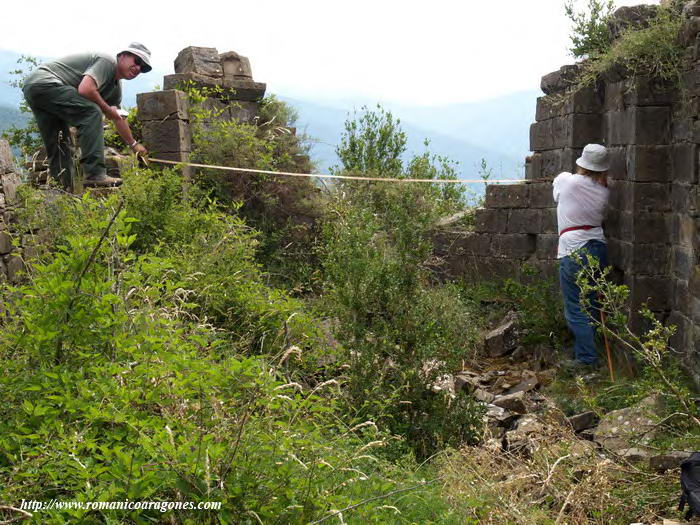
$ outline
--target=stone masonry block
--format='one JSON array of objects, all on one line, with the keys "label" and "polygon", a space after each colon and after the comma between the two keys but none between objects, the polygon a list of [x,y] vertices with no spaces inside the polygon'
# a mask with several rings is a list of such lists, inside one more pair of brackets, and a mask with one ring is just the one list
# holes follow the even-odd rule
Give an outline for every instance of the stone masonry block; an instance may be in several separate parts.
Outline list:
[{"label": "stone masonry block", "polygon": [[542,77],[540,87],[543,92],[548,95],[562,92],[570,88],[574,83],[579,73],[580,66],[576,65],[566,65],[557,70],[545,75]]},{"label": "stone masonry block", "polygon": [[692,143],[680,143],[673,145],[671,160],[671,172],[673,181],[684,182],[693,184],[697,182],[698,178],[697,172],[698,162],[698,149],[696,144]]},{"label": "stone masonry block", "polygon": [[170,152],[191,151],[191,139],[189,126],[185,122],[178,120],[168,120],[164,121],[147,121],[143,123],[143,137],[145,145],[154,157],[158,154],[166,152]]},{"label": "stone masonry block", "polygon": [[625,81],[620,81],[616,82],[608,82],[605,87],[604,108],[607,111],[623,111],[626,107],[624,98],[624,94],[627,89],[627,85]]},{"label": "stone masonry block", "polygon": [[678,279],[688,280],[691,276],[696,262],[694,252],[692,249],[677,246],[673,248],[672,255],[672,275]]},{"label": "stone masonry block", "polygon": [[481,208],[476,210],[475,217],[475,232],[496,233],[506,233],[508,210],[505,209]]},{"label": "stone masonry block", "polygon": [[640,107],[634,108],[634,128],[632,136],[634,144],[640,145],[669,144],[671,132],[670,134],[671,111],[669,107],[660,106],[650,106],[648,107]]},{"label": "stone masonry block", "polygon": [[626,145],[630,144],[641,145],[661,145],[669,143],[671,134],[670,126],[671,118],[671,111],[669,107],[660,106],[651,106],[647,107],[634,107],[621,111],[612,111],[605,114],[606,145]]},{"label": "stone masonry block", "polygon": [[22,183],[20,176],[12,171],[0,176],[0,181],[6,204],[11,205],[17,201],[17,189]]},{"label": "stone masonry block", "polygon": [[11,236],[5,231],[0,231],[0,254],[7,254],[11,252],[13,248]]},{"label": "stone masonry block", "polygon": [[541,210],[537,209],[513,209],[508,212],[507,233],[525,233],[536,234],[541,232],[542,216]]},{"label": "stone masonry block", "polygon": [[164,76],[164,89],[179,89],[184,85],[192,85],[200,89],[207,88],[216,90],[216,97],[224,100],[257,101],[263,99],[266,88],[266,84],[257,82],[242,80],[235,80],[227,78],[219,79],[195,73],[178,73]]},{"label": "stone masonry block", "polygon": [[638,76],[634,79],[624,81],[625,87],[623,91],[624,102],[625,106],[637,106],[641,107],[648,106],[669,106],[678,99],[678,92],[671,83],[662,80],[649,77]]},{"label": "stone masonry block", "polygon": [[542,212],[542,233],[553,233],[558,234],[557,225],[557,212],[556,208],[551,208],[549,209],[544,209]]},{"label": "stone masonry block", "polygon": [[608,182],[609,194],[608,209],[613,210],[624,210],[629,207],[629,202],[631,202],[631,198],[632,193],[631,191],[633,183],[623,180],[610,179]]},{"label": "stone masonry block", "polygon": [[223,70],[218,52],[216,48],[189,46],[180,51],[174,62],[174,67],[175,73],[194,73],[216,78],[223,78]]},{"label": "stone masonry block", "polygon": [[673,243],[686,248],[691,248],[695,246],[697,230],[695,219],[684,213],[675,213],[673,219],[673,236],[671,240]]},{"label": "stone masonry block", "polygon": [[641,304],[646,303],[652,311],[658,311],[670,310],[673,303],[673,281],[670,277],[662,276],[630,276],[626,283],[630,288],[631,301],[633,309],[636,311]]},{"label": "stone masonry block", "polygon": [[530,196],[530,208],[547,208],[557,206],[553,199],[553,191],[552,184],[548,182],[539,182],[537,183],[531,183],[529,192]]},{"label": "stone masonry block", "polygon": [[518,276],[520,272],[520,261],[514,259],[485,257],[468,257],[465,265],[464,272],[465,278],[478,281],[491,280],[501,280]]},{"label": "stone masonry block", "polygon": [[538,259],[552,259],[556,258],[558,245],[559,236],[556,234],[539,234],[536,239],[536,253]]},{"label": "stone masonry block", "polygon": [[627,271],[632,266],[632,243],[621,241],[617,239],[608,239],[608,250],[609,262],[613,267]]},{"label": "stone masonry block", "polygon": [[629,212],[619,212],[615,213],[609,213],[606,218],[605,227],[606,235],[612,238],[628,241],[632,240],[632,237],[634,229],[634,215]]},{"label": "stone masonry block", "polygon": [[682,184],[677,184],[673,183],[671,187],[671,204],[672,208],[675,212],[688,213],[690,210],[690,186]]},{"label": "stone masonry block", "polygon": [[673,222],[673,217],[667,213],[645,213],[637,215],[631,214],[634,218],[633,223],[633,233],[630,237],[635,243],[667,243],[672,238]]},{"label": "stone masonry block", "polygon": [[535,235],[525,234],[498,234],[493,236],[491,247],[492,255],[496,257],[504,257],[513,259],[526,258],[532,255],[535,250]]},{"label": "stone masonry block", "polygon": [[693,142],[694,136],[694,118],[687,117],[683,114],[674,114],[671,125],[671,133],[673,142],[677,143],[688,142]]},{"label": "stone masonry block", "polygon": [[530,150],[535,151],[540,151],[563,148],[581,148],[591,142],[600,142],[602,135],[602,116],[598,114],[572,114],[558,117],[532,124],[530,130]]},{"label": "stone masonry block", "polygon": [[627,193],[625,200],[627,206],[623,207],[624,211],[630,211],[636,214],[652,212],[661,212],[670,211],[671,207],[671,184],[653,183],[632,183]]},{"label": "stone masonry block", "polygon": [[663,145],[641,146],[633,145],[627,148],[627,172],[628,180],[638,182],[668,182],[671,178],[671,147]]},{"label": "stone masonry block", "polygon": [[486,208],[523,208],[529,206],[529,185],[521,184],[496,185],[492,184],[486,186],[485,201]]},{"label": "stone masonry block", "polygon": [[538,179],[543,177],[544,175],[542,171],[542,153],[535,153],[527,157],[526,156],[525,167],[525,178],[529,180]]},{"label": "stone masonry block", "polygon": [[669,345],[675,350],[681,350],[686,348],[692,344],[691,336],[692,332],[692,321],[687,317],[678,311],[673,311],[668,318],[668,324],[676,327],[676,331],[669,341]]},{"label": "stone masonry block", "polygon": [[690,308],[690,296],[688,284],[688,281],[676,279],[674,282],[674,295],[673,308],[681,312],[688,312]]},{"label": "stone masonry block", "polygon": [[671,250],[669,245],[665,244],[632,244],[632,259],[631,263],[627,268],[635,274],[654,275],[667,275],[671,267]]},{"label": "stone masonry block", "polygon": [[174,119],[189,120],[189,103],[186,93],[178,90],[168,90],[166,91],[161,91],[142,93],[137,95],[138,118],[142,121]]},{"label": "stone masonry block", "polygon": [[465,254],[481,256],[488,256],[490,252],[490,248],[492,236],[489,234],[482,234],[470,232],[456,241],[453,247],[454,254]]},{"label": "stone masonry block", "polygon": [[248,58],[240,55],[233,51],[218,54],[223,70],[224,77],[240,80],[251,80],[253,79],[251,66]]},{"label": "stone masonry block", "polygon": [[8,141],[0,139],[0,175],[13,170],[14,168],[14,158]]},{"label": "stone masonry block", "polygon": [[573,172],[575,169],[575,161],[581,154],[582,149],[578,148],[566,148],[560,149],[544,151],[540,153],[541,157],[542,167],[541,173],[543,178],[553,178],[561,172]]},{"label": "stone masonry block", "polygon": [[627,152],[628,148],[624,146],[617,146],[615,147],[608,147],[610,166],[608,173],[608,179],[611,180],[617,179],[618,180],[626,180],[628,175],[627,172]]},{"label": "stone masonry block", "polygon": [[560,116],[576,113],[600,113],[602,109],[602,102],[600,97],[594,87],[585,87],[573,93],[568,93],[560,95],[550,95],[538,98],[536,108],[536,120],[540,121]]}]

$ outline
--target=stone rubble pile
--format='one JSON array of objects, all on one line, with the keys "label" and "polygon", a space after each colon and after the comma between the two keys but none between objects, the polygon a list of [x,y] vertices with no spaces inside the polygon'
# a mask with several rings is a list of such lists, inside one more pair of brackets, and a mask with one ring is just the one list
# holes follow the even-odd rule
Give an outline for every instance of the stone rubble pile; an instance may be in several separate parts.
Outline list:
[{"label": "stone rubble pile", "polygon": [[24,267],[23,259],[13,245],[8,228],[12,221],[14,207],[17,203],[17,189],[21,183],[12,151],[8,142],[0,139],[0,282],[19,283],[20,274]]},{"label": "stone rubble pile", "polygon": [[537,450],[538,444],[555,427],[565,425],[583,442],[580,446],[593,447],[601,453],[611,454],[629,461],[646,461],[653,470],[663,471],[679,467],[681,461],[689,457],[692,451],[670,451],[661,454],[650,446],[651,441],[658,436],[661,404],[657,395],[647,398],[633,406],[609,412],[601,417],[589,410],[566,418],[553,402],[540,392],[540,388],[552,382],[556,373],[550,358],[549,368],[533,371],[533,354],[524,353],[513,360],[513,349],[521,347],[518,339],[521,332],[516,315],[509,313],[496,328],[489,332],[484,345],[485,353],[494,357],[488,361],[488,366],[497,368],[482,371],[464,370],[454,377],[453,387],[456,392],[467,391],[485,407],[485,425],[484,446],[495,454],[506,453],[530,455]]}]

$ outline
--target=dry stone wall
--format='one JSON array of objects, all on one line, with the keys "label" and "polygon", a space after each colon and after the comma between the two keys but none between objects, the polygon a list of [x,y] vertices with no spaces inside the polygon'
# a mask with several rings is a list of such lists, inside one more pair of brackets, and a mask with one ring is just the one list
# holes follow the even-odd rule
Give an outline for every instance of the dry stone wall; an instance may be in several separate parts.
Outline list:
[{"label": "dry stone wall", "polygon": [[[660,320],[678,326],[672,344],[679,351],[700,386],[700,239],[698,232],[700,217],[700,196],[698,182],[698,145],[700,141],[700,16],[700,3],[691,2],[685,10],[687,19],[684,37],[687,48],[683,89],[645,77],[626,78],[617,71],[595,85],[572,93],[570,89],[577,70],[577,65],[566,66],[542,77],[541,88],[544,94],[537,102],[535,120],[530,129],[531,154],[526,161],[524,183],[487,186],[484,207],[476,211],[474,232],[444,231],[437,236],[437,253],[445,258],[443,270],[448,276],[473,278],[522,277],[523,262],[535,268],[538,276],[556,277],[557,265],[555,258],[557,242],[556,209],[552,197],[551,181],[560,171],[574,171],[575,161],[587,143],[601,143],[609,148],[612,159],[609,181],[611,196],[605,225],[611,263],[617,276],[630,290],[630,306],[633,313],[645,302]],[[644,320],[635,314],[631,320],[635,331],[643,328]]]},{"label": "dry stone wall", "polygon": [[22,183],[8,142],[0,139],[0,283],[9,281],[14,284],[18,283],[24,266],[23,260],[19,253],[20,250],[13,245],[12,238],[9,229],[17,199],[17,188]]}]

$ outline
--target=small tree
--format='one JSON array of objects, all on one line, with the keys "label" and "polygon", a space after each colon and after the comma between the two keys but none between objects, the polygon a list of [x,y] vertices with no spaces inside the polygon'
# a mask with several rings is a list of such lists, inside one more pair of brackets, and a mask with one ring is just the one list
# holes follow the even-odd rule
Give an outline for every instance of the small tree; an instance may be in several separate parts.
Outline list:
[{"label": "small tree", "polygon": [[594,58],[606,52],[611,47],[612,39],[608,26],[608,22],[614,11],[614,0],[588,0],[587,8],[580,11],[576,9],[575,0],[568,0],[564,6],[566,15],[571,21],[573,25],[570,37],[572,44],[570,51],[575,58]]}]

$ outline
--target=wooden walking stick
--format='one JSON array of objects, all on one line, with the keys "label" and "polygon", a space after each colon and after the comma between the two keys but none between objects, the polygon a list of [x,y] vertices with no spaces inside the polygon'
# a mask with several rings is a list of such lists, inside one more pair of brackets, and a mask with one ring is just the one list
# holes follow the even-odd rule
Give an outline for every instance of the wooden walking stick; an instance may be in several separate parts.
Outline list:
[{"label": "wooden walking stick", "polygon": [[603,337],[606,350],[608,365],[610,376],[611,381],[614,382],[615,378],[614,377],[614,373],[612,361],[611,352],[607,336],[605,329],[605,316],[604,311],[600,308],[600,313]]}]

